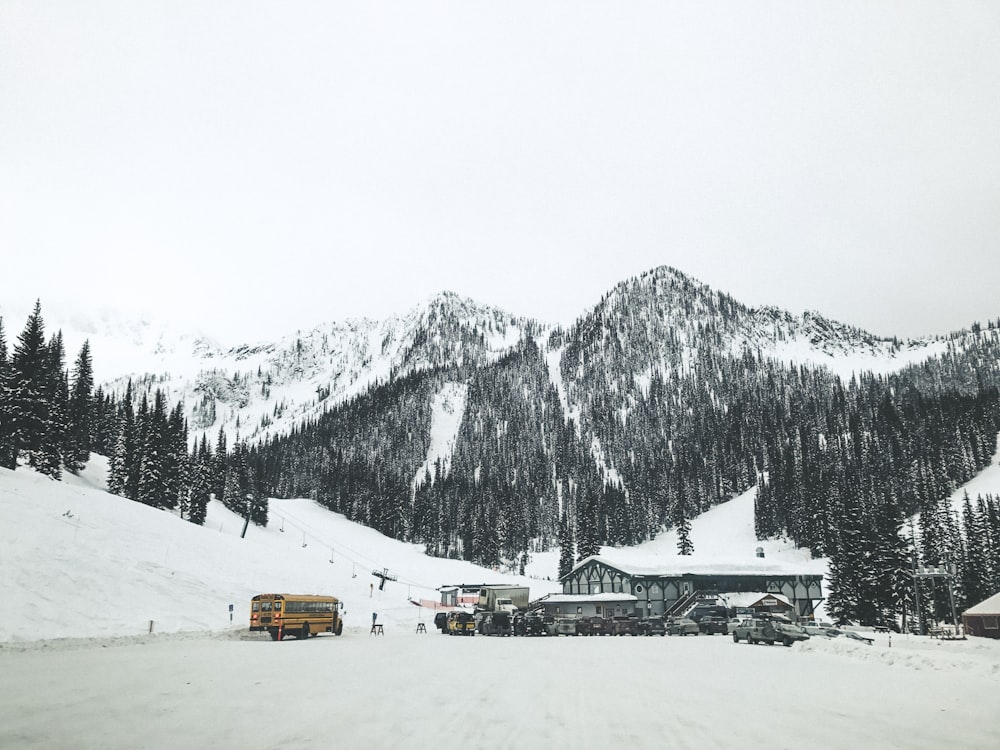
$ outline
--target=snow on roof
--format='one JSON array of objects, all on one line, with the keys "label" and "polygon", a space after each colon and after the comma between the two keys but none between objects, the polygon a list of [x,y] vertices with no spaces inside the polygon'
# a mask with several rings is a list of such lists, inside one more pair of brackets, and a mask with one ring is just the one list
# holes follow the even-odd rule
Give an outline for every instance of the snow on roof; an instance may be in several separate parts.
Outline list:
[{"label": "snow on roof", "polygon": [[726,602],[727,607],[744,608],[751,607],[763,599],[769,597],[773,598],[791,607],[791,601],[785,596],[779,593],[755,592],[732,592],[719,594],[719,598]]},{"label": "snow on roof", "polygon": [[601,593],[599,594],[553,594],[542,598],[544,602],[565,603],[599,602],[608,601],[637,601],[637,597],[631,594],[617,593]]},{"label": "snow on roof", "polygon": [[1000,591],[984,601],[964,611],[963,614],[971,614],[975,615],[986,614],[991,615],[1000,614]]},{"label": "snow on roof", "polygon": [[780,561],[772,561],[760,558],[751,558],[738,562],[734,561],[730,562],[689,556],[672,555],[662,555],[647,561],[647,564],[636,564],[609,557],[606,553],[585,558],[573,568],[574,571],[591,561],[597,562],[633,576],[670,576],[677,577],[688,574],[697,575],[822,575],[815,565],[798,565]]}]

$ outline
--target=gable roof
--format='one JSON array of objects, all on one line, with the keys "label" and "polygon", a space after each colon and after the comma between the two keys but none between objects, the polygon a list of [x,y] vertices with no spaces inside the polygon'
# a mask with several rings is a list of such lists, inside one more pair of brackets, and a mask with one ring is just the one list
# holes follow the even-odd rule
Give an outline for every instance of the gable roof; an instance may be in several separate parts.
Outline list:
[{"label": "gable roof", "polygon": [[578,562],[567,575],[561,576],[561,581],[579,569],[592,563],[596,563],[632,577],[660,577],[679,578],[685,575],[742,576],[781,576],[798,575],[819,577],[823,574],[817,571],[815,564],[795,565],[757,558],[753,558],[737,563],[720,561],[692,556],[659,556],[654,560],[655,566],[633,564],[611,559],[604,555],[592,555]]},{"label": "gable roof", "polygon": [[963,614],[984,615],[1000,615],[1000,593],[997,593],[980,603],[964,611]]},{"label": "gable roof", "polygon": [[760,603],[763,599],[772,598],[791,608],[791,602],[785,595],[778,593],[754,592],[731,592],[719,594],[719,598],[726,602],[727,607],[740,608],[750,608]]}]

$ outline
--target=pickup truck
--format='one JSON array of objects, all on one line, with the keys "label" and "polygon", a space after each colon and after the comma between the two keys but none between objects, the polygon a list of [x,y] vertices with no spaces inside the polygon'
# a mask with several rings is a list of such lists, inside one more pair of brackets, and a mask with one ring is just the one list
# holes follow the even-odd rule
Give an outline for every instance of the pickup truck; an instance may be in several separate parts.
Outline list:
[{"label": "pickup truck", "polygon": [[751,644],[762,642],[773,645],[778,636],[773,622],[769,620],[758,619],[754,618],[748,618],[739,623],[733,631],[733,637],[734,643],[739,643],[742,639]]}]

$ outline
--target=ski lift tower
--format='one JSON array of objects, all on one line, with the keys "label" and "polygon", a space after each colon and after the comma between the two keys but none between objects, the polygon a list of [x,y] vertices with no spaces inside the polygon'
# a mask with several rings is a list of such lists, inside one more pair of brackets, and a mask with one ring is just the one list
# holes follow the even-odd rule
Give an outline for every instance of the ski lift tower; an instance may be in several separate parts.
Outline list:
[{"label": "ski lift tower", "polygon": [[[959,633],[954,597],[954,579],[956,574],[955,565],[946,566],[929,566],[917,567],[912,574],[915,584],[915,588],[919,598],[919,579],[943,579],[948,589],[953,625],[955,629],[955,633]],[[918,623],[922,631],[922,618],[918,610]]]},{"label": "ski lift tower", "polygon": [[384,589],[384,585],[386,581],[397,581],[397,576],[389,573],[387,568],[383,568],[381,571],[375,570],[372,571],[372,575],[381,579],[379,589],[380,591]]}]

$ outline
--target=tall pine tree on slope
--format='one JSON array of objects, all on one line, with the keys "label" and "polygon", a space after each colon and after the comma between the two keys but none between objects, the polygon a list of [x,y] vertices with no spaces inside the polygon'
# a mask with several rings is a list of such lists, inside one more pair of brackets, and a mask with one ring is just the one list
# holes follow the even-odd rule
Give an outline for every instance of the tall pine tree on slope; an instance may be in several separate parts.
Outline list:
[{"label": "tall pine tree on slope", "polygon": [[2,317],[0,317],[0,467],[12,469],[16,468],[16,454],[14,442],[14,434],[12,422],[11,404],[12,392],[10,385],[11,371]]},{"label": "tall pine tree on slope", "polygon": [[108,483],[109,493],[129,497],[130,489],[133,485],[130,474],[134,463],[134,457],[136,430],[133,400],[132,380],[129,380],[126,389],[119,411],[117,419],[117,434],[114,450],[110,460]]},{"label": "tall pine tree on slope", "polygon": [[138,481],[138,493],[136,499],[143,504],[161,508],[172,507],[171,499],[167,496],[165,476],[165,466],[167,450],[167,429],[164,399],[161,391],[157,389],[154,394],[153,407],[149,410],[146,420],[145,440],[143,448]]},{"label": "tall pine tree on slope", "polygon": [[85,341],[74,364],[68,410],[68,426],[66,443],[64,449],[64,464],[69,472],[78,473],[87,463],[93,443],[93,429],[92,418],[94,413],[93,392],[93,375],[89,341]]},{"label": "tall pine tree on slope", "polygon": [[59,458],[48,454],[58,442],[53,439],[54,425],[49,418],[53,376],[50,372],[50,353],[45,341],[40,301],[36,301],[35,306],[15,346],[11,360],[11,377],[10,420],[13,436],[15,466],[19,455],[23,453],[32,467],[55,478],[60,478]]},{"label": "tall pine tree on slope", "polygon": [[36,466],[39,471],[57,479],[61,478],[63,459],[63,450],[65,445],[67,429],[67,408],[69,397],[69,385],[65,362],[65,351],[61,329],[51,339],[48,344],[48,355],[49,359],[47,393],[49,427],[44,436],[41,457],[45,464]]},{"label": "tall pine tree on slope", "polygon": [[200,443],[193,453],[191,464],[190,479],[190,496],[188,516],[189,521],[198,525],[204,525],[211,489],[212,458],[205,434],[203,432]]}]

